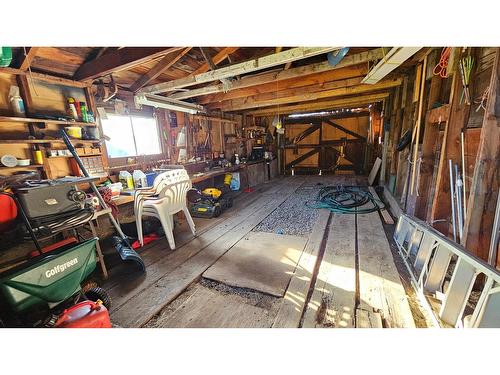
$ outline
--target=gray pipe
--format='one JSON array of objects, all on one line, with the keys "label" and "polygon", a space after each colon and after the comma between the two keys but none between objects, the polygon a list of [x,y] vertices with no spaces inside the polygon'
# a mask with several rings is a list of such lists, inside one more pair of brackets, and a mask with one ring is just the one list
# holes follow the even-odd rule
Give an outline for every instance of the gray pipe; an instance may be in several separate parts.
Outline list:
[{"label": "gray pipe", "polygon": [[450,192],[451,198],[452,214],[452,218],[453,236],[455,243],[457,239],[456,235],[456,231],[455,210],[455,204],[454,193],[453,172],[452,161],[453,160],[449,159],[449,163],[450,181]]}]

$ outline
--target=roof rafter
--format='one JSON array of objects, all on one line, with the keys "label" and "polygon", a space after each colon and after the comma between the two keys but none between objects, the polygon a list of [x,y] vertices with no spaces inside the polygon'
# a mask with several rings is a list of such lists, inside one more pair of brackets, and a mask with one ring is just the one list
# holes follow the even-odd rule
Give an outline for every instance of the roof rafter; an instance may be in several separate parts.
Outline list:
[{"label": "roof rafter", "polygon": [[23,49],[23,53],[21,59],[20,58],[19,69],[23,71],[24,71],[28,70],[34,57],[35,57],[39,47],[26,47],[26,50]]},{"label": "roof rafter", "polygon": [[164,57],[151,69],[134,82],[130,87],[131,91],[135,92],[149,83],[155,79],[159,76],[178,61],[192,49],[192,47],[187,47],[176,53],[168,54]]},{"label": "roof rafter", "polygon": [[84,81],[107,75],[116,71],[125,70],[162,56],[182,49],[184,47],[125,47],[105,53],[100,57],[81,65],[79,69],[75,73],[74,78],[75,80]]},{"label": "roof rafter", "polygon": [[[233,53],[240,48],[238,47],[225,47],[215,55],[211,58],[212,62],[216,65],[225,60],[229,55]],[[203,64],[189,75],[192,76],[203,73],[207,72],[210,68],[208,62]]]}]

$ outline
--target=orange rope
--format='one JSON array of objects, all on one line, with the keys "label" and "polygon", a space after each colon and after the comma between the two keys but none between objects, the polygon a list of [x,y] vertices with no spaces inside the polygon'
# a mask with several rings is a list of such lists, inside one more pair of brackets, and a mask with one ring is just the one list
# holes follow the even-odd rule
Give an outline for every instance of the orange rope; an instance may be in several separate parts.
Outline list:
[{"label": "orange rope", "polygon": [[447,68],[451,51],[451,47],[444,47],[442,51],[439,63],[436,65],[433,71],[433,74],[439,76],[443,78],[447,78]]}]

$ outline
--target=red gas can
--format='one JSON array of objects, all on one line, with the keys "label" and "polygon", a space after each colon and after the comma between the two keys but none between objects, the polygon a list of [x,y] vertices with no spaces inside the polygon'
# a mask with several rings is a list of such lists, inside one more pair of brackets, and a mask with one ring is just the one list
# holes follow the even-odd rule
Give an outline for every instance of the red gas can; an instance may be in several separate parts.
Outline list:
[{"label": "red gas can", "polygon": [[58,320],[54,326],[58,328],[111,328],[111,325],[108,310],[103,304],[87,300],[75,305],[67,309],[60,315]]}]

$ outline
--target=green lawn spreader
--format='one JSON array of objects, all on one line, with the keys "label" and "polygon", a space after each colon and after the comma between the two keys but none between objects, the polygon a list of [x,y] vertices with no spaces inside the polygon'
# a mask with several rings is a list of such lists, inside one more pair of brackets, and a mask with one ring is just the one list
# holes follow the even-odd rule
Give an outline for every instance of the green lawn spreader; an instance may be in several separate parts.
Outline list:
[{"label": "green lawn spreader", "polygon": [[[82,289],[82,285],[96,267],[96,258],[95,254],[97,238],[93,238],[80,243],[72,243],[47,253],[39,255],[22,264],[8,270],[0,274],[0,319],[5,327],[45,327],[58,326],[58,322],[67,315],[69,308],[74,312],[74,307],[83,301],[103,299],[104,307],[110,300],[102,289],[94,286]],[[89,317],[93,315],[91,309],[86,310]],[[102,291],[105,295],[99,295]],[[82,326],[88,326],[85,322]]]}]

